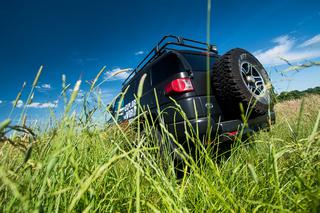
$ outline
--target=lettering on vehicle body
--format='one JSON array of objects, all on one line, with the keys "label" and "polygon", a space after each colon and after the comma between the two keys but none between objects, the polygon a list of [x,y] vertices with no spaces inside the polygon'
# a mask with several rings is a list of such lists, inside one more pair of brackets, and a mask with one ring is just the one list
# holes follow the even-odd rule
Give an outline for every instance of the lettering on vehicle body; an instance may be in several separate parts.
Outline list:
[{"label": "lettering on vehicle body", "polygon": [[124,113],[123,118],[125,119],[129,119],[134,117],[135,115],[136,117],[137,108],[136,104],[136,100],[134,100],[126,104],[123,108]]}]

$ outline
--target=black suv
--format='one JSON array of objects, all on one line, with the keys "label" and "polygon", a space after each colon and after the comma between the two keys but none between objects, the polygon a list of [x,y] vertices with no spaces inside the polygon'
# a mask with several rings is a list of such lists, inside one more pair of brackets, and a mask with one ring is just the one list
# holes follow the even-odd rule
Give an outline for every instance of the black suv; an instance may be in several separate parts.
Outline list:
[{"label": "black suv", "polygon": [[[142,95],[139,102],[146,110],[148,107],[148,116],[156,120],[158,113],[158,107],[162,111],[162,121],[173,135],[180,140],[185,139],[186,118],[201,136],[205,136],[211,127],[211,135],[236,135],[241,128],[248,132],[254,131],[268,127],[275,121],[275,115],[272,103],[272,87],[266,71],[258,60],[251,54],[245,50],[238,48],[232,49],[220,57],[215,46],[202,42],[175,36],[164,36],[123,83],[122,92],[126,94],[117,98],[112,108],[114,116],[121,122],[133,119],[137,114],[137,101],[136,96],[140,79],[145,76]],[[177,104],[184,111],[185,117],[176,111]],[[248,118],[245,122],[244,117]]]}]

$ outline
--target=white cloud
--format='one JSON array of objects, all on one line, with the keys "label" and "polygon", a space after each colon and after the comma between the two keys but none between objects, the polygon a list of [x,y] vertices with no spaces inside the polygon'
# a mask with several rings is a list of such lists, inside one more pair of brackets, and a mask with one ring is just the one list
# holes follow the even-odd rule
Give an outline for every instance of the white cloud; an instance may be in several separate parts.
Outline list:
[{"label": "white cloud", "polygon": [[124,80],[129,76],[130,72],[130,71],[134,70],[131,68],[127,68],[123,69],[119,68],[116,68],[111,71],[107,71],[105,74],[104,79],[107,80],[111,81],[120,80]]},{"label": "white cloud", "polygon": [[24,104],[22,100],[18,100],[17,103],[16,107],[21,108],[23,105]]},{"label": "white cloud", "polygon": [[41,87],[45,89],[51,89],[51,85],[49,84],[42,84]]},{"label": "white cloud", "polygon": [[42,103],[38,102],[34,102],[26,106],[29,108],[35,108],[39,109],[46,108],[56,108],[58,105],[58,100],[56,100],[52,102],[46,102]]},{"label": "white cloud", "polygon": [[45,84],[38,85],[34,87],[41,90],[42,89],[43,90],[47,90],[51,89],[51,85],[47,83],[43,83]]},{"label": "white cloud", "polygon": [[146,52],[140,50],[140,51],[135,52],[134,54],[137,55],[142,55]]},{"label": "white cloud", "polygon": [[[253,53],[259,60],[263,64],[267,66],[275,66],[279,65],[286,64],[286,61],[282,60],[283,59],[287,60],[290,62],[297,62],[318,57],[320,57],[320,47],[310,48],[309,45],[303,46],[296,46],[296,40],[288,35],[284,35],[274,39],[271,41],[276,44],[272,48],[265,50],[260,50]],[[316,39],[312,38],[304,42],[313,43]],[[310,41],[313,39],[313,41],[311,42]],[[305,48],[308,46],[309,48]]]},{"label": "white cloud", "polygon": [[0,100],[0,104],[4,103],[2,102],[4,101]]},{"label": "white cloud", "polygon": [[[84,90],[80,89],[78,91],[77,97],[82,98],[83,98],[85,94]],[[67,92],[70,96],[73,92],[73,89],[69,88],[68,90],[67,88]]]},{"label": "white cloud", "polygon": [[[42,102],[44,103],[38,102],[34,102],[25,106],[28,108],[35,108],[39,109],[46,108],[56,108],[58,105],[58,100],[56,100],[52,102]],[[16,107],[18,108],[22,108],[24,106],[24,102],[22,100],[18,100]],[[13,101],[12,103],[13,105],[15,101]]]},{"label": "white cloud", "polygon": [[[22,100],[18,100],[16,106],[18,108],[19,108],[23,107],[24,103]],[[15,101],[10,102],[14,105],[15,103]]]},{"label": "white cloud", "polygon": [[305,41],[300,45],[298,46],[301,47],[306,47],[311,46],[316,44],[320,44],[320,34],[319,34],[315,36],[310,39]]}]

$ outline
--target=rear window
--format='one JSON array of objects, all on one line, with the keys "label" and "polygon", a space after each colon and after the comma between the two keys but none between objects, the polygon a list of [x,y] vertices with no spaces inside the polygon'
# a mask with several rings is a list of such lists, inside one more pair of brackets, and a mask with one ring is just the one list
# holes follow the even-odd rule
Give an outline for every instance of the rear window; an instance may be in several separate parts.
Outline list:
[{"label": "rear window", "polygon": [[164,58],[160,60],[152,66],[151,70],[152,74],[151,73],[152,79],[152,85],[156,85],[164,81],[164,80],[177,73],[180,72],[182,66],[180,61],[176,55],[174,54],[170,54]]},{"label": "rear window", "polygon": [[[207,64],[207,57],[206,55],[192,54],[186,54],[186,53],[182,55],[185,57],[185,58],[189,63],[192,68],[193,71],[206,71],[207,69],[206,62]],[[212,67],[214,63],[215,59],[212,55],[210,58],[210,67]]]}]

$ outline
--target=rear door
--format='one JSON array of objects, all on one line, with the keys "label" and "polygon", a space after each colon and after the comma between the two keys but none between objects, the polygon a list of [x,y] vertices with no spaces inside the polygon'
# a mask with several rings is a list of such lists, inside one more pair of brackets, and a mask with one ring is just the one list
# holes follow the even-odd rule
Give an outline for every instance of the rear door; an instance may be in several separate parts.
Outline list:
[{"label": "rear door", "polygon": [[[166,94],[165,89],[172,81],[184,79],[188,79],[192,81],[191,70],[189,65],[185,61],[183,57],[177,52],[173,51],[168,53],[161,58],[152,65],[151,72],[151,82],[156,91],[159,105],[161,110],[164,110],[163,116],[166,123],[172,123],[181,121],[184,119],[180,116],[180,112],[175,109],[176,107],[174,103],[170,98],[172,98],[177,101],[180,106],[186,114],[187,118],[192,119],[196,117],[196,113],[200,116],[202,116],[202,110],[199,105],[201,104],[199,99],[196,94],[193,90],[184,92],[178,92],[174,93]],[[195,113],[194,104],[198,110]],[[155,109],[156,105],[153,106]],[[156,101],[153,102],[156,103]]]},{"label": "rear door", "polygon": [[[182,53],[182,54],[191,67],[193,75],[193,82],[195,86],[195,92],[197,96],[206,96],[207,94],[207,57],[206,53],[186,52],[184,53]],[[211,72],[214,63],[216,59],[215,55],[211,55],[209,59],[209,63],[210,71]],[[211,94],[212,96],[212,91]]]},{"label": "rear door", "polygon": [[[153,64],[151,68],[151,81],[152,85],[156,90],[156,91],[158,98],[159,104],[162,105],[167,103],[171,101],[165,93],[165,86],[170,82],[175,79],[180,78],[189,77],[189,74],[181,61],[178,56],[178,55],[172,52],[169,52],[162,57]],[[176,99],[182,98],[189,95],[187,93],[183,93],[181,94],[173,95],[172,97]]]},{"label": "rear door", "polygon": [[209,58],[210,77],[210,102],[208,96],[208,92],[207,81],[208,77],[207,66],[207,59],[208,61],[207,53],[193,52],[183,52],[182,54],[191,67],[193,75],[193,81],[195,94],[199,99],[201,103],[200,106],[203,112],[205,112],[206,116],[209,109],[211,113],[211,117],[215,120],[213,121],[217,122],[220,120],[224,120],[223,114],[221,109],[213,93],[211,78],[211,74],[214,70],[213,69],[214,62],[220,57],[216,54],[211,54]]}]

